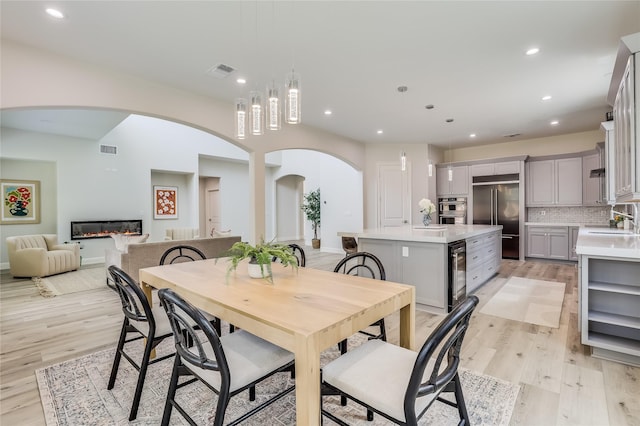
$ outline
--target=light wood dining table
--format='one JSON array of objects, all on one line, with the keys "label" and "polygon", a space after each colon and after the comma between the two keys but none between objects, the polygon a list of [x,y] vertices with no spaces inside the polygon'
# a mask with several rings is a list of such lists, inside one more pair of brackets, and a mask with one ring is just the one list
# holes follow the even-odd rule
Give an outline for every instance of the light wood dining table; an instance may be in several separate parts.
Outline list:
[{"label": "light wood dining table", "polygon": [[292,269],[275,262],[272,266],[273,284],[264,279],[251,279],[247,273],[246,262],[242,262],[226,279],[227,258],[220,258],[139,269],[140,284],[152,303],[152,288],[170,288],[197,307],[230,323],[294,353],[296,373],[296,416],[298,425],[311,426],[320,425],[320,356],[321,352],[389,314],[400,311],[399,340],[401,346],[415,350],[415,288],[409,285],[305,268]]}]

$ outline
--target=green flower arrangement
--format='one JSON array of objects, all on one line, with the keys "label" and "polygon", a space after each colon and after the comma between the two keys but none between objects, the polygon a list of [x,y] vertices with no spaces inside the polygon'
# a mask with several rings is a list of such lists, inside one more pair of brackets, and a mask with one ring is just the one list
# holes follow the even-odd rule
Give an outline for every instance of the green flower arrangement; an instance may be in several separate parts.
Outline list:
[{"label": "green flower arrangement", "polygon": [[278,260],[285,266],[292,266],[296,271],[298,267],[298,261],[291,248],[287,245],[276,243],[272,241],[267,243],[263,240],[254,246],[246,242],[237,242],[223,255],[229,258],[229,264],[227,270],[227,280],[230,273],[235,270],[240,262],[245,259],[249,258],[251,263],[260,265],[261,276],[271,282],[273,282],[271,264],[273,260]]}]

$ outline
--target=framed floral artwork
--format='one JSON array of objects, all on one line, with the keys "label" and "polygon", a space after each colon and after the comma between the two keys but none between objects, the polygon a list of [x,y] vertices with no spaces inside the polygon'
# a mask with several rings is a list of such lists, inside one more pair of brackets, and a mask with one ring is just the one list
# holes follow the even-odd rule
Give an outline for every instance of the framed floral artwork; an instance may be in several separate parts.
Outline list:
[{"label": "framed floral artwork", "polygon": [[178,219],[178,187],[168,186],[154,186],[154,219]]},{"label": "framed floral artwork", "polygon": [[2,210],[0,218],[0,224],[6,225],[11,224],[37,224],[41,222],[40,213],[40,181],[23,180],[1,179],[0,185],[2,196]]}]

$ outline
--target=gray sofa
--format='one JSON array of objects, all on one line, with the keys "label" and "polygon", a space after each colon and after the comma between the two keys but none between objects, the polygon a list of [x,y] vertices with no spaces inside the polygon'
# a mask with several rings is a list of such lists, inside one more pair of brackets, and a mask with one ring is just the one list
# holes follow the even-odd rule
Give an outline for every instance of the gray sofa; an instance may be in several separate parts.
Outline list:
[{"label": "gray sofa", "polygon": [[177,240],[157,242],[139,243],[133,243],[128,245],[125,252],[114,249],[107,249],[105,255],[105,269],[112,265],[118,266],[131,276],[135,281],[139,281],[139,277],[138,272],[140,268],[155,266],[159,265],[160,258],[166,250],[177,245],[187,245],[195,247],[201,250],[207,258],[214,258],[219,257],[230,248],[236,242],[241,240],[240,236],[230,236],[226,237],[204,238],[185,240]]}]

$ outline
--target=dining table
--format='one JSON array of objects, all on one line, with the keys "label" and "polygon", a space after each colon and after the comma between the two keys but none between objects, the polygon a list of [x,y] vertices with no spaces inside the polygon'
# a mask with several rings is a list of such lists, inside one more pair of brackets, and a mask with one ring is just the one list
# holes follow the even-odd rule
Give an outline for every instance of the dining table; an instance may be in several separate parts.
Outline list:
[{"label": "dining table", "polygon": [[296,420],[298,425],[312,426],[321,424],[320,356],[322,352],[380,319],[399,311],[399,345],[415,351],[415,288],[410,285],[302,267],[298,268],[285,267],[275,261],[272,265],[272,280],[249,277],[245,261],[228,274],[228,257],[144,268],[139,270],[140,284],[150,302],[153,303],[152,289],[170,288],[197,308],[292,352],[295,356]]}]

